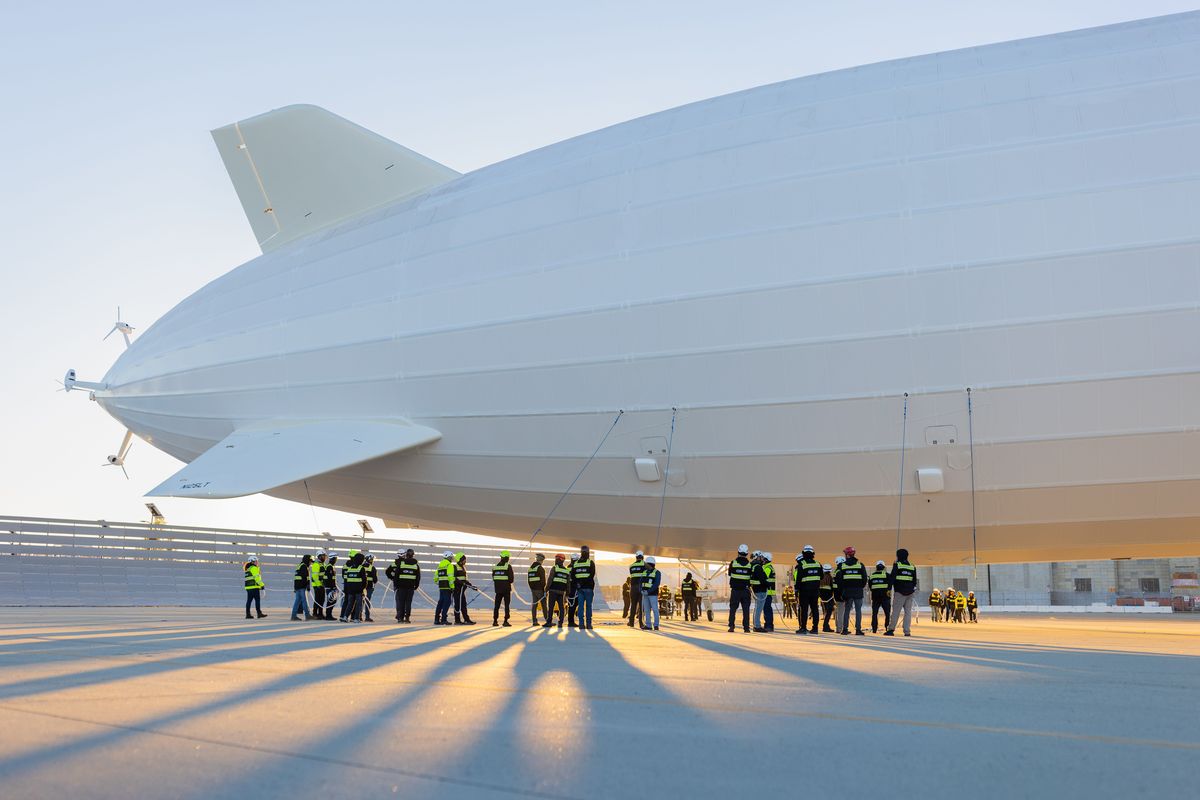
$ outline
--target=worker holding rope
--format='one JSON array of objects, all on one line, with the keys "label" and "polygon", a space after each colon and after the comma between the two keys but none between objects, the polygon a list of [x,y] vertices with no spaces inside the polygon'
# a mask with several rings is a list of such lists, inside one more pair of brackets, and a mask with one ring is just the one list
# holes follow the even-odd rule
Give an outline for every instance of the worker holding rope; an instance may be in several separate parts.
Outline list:
[{"label": "worker holding rope", "polygon": [[532,625],[537,625],[539,603],[546,621],[550,621],[547,584],[547,573],[544,566],[545,554],[537,553],[528,570],[527,577],[527,583],[530,590],[532,599],[531,603]]},{"label": "worker holding rope", "polygon": [[453,598],[455,582],[455,570],[452,552],[446,551],[437,566],[436,575],[437,586],[439,593],[437,604],[435,608],[435,625],[449,625],[448,615],[453,602]]},{"label": "worker holding rope", "polygon": [[299,612],[303,610],[303,620],[309,620],[313,617],[309,612],[307,597],[311,582],[311,573],[312,555],[307,553],[302,556],[301,561],[294,574],[294,600],[290,620],[297,621],[301,619]]},{"label": "worker holding rope", "polygon": [[552,627],[554,611],[558,608],[558,628],[563,629],[566,615],[565,604],[566,595],[569,590],[571,581],[571,570],[565,566],[566,556],[562,554],[556,554],[554,564],[548,574],[549,580],[548,592],[549,602],[549,610],[547,614],[547,620],[543,627],[548,628]]},{"label": "worker holding rope", "polygon": [[322,573],[322,582],[324,589],[324,618],[330,621],[334,620],[333,611],[338,601],[338,591],[336,579],[336,565],[338,558],[336,554],[330,554],[327,560]]},{"label": "worker holding rope", "polygon": [[312,605],[311,619],[324,619],[325,589],[323,583],[323,573],[327,556],[326,552],[320,552],[310,566],[310,582],[313,596]]},{"label": "worker holding rope", "polygon": [[468,605],[466,595],[466,589],[475,588],[467,576],[467,558],[464,552],[455,553],[453,593],[455,624],[476,625],[467,612]]},{"label": "worker holding rope", "polygon": [[493,627],[499,626],[499,613],[502,602],[504,607],[504,614],[503,627],[511,627],[510,618],[510,606],[514,577],[514,572],[510,562],[511,554],[507,549],[500,552],[499,562],[492,569],[495,596],[494,600]]}]

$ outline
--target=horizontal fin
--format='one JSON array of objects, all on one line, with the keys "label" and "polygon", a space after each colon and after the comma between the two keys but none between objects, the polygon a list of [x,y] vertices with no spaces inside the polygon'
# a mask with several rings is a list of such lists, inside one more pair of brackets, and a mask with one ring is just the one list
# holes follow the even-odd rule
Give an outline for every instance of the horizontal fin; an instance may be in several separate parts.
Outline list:
[{"label": "horizontal fin", "polygon": [[281,245],[384,204],[421,193],[458,177],[459,173],[317,106],[292,104],[212,131],[213,138],[263,253]]},{"label": "horizontal fin", "polygon": [[255,424],[232,433],[150,492],[147,496],[222,499],[258,493],[376,458],[429,444],[441,438],[440,431],[404,420],[388,421],[335,420],[331,421],[278,421]]}]

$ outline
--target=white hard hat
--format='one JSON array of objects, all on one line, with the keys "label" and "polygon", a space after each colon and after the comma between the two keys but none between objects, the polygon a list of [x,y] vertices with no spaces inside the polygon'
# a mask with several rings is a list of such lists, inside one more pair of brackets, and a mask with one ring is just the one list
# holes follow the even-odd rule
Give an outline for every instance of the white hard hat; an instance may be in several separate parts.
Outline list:
[{"label": "white hard hat", "polygon": [[748,553],[749,551],[748,545],[744,544],[740,544],[738,548],[738,553],[743,555]]},{"label": "white hard hat", "polygon": [[844,556],[839,556],[835,559],[835,563],[840,564],[845,563],[846,559]]},{"label": "white hard hat", "polygon": [[449,551],[444,551],[443,556],[446,559],[452,559],[454,554],[452,553],[454,552],[447,550]]},{"label": "white hard hat", "polygon": [[638,550],[636,551],[635,552],[635,557],[641,558],[644,554],[642,550]]},{"label": "white hard hat", "polygon": [[832,566],[828,564],[823,564],[822,567],[824,572],[831,572],[832,570]]},{"label": "white hard hat", "polygon": [[802,561],[803,559],[803,554],[797,554],[795,558],[796,561]]},{"label": "white hard hat", "polygon": [[656,560],[654,556],[649,556],[645,558],[645,560],[647,564],[656,564]]},{"label": "white hard hat", "polygon": [[877,567],[886,566],[885,562],[883,560],[879,560],[875,563]]},{"label": "white hard hat", "polygon": [[815,552],[815,551],[812,545],[805,545],[802,550],[802,552]]},{"label": "white hard hat", "polygon": [[259,558],[255,555],[249,555],[247,558],[248,561],[253,562],[258,562]]},{"label": "white hard hat", "polygon": [[768,551],[763,553],[763,556],[769,561],[773,560],[773,554]]}]

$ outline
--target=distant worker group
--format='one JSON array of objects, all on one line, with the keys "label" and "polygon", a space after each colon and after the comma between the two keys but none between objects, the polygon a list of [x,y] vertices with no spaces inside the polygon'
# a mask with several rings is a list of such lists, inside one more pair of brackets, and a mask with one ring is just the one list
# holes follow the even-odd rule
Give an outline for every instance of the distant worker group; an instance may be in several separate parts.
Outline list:
[{"label": "distant worker group", "polygon": [[[752,551],[743,543],[727,568],[730,593],[728,631],[736,632],[739,619],[743,632],[774,633],[777,596],[782,595],[781,617],[798,619],[797,634],[865,635],[862,608],[869,591],[871,632],[879,633],[881,613],[883,636],[894,636],[898,625],[910,637],[918,586],[917,573],[906,549],[898,549],[890,566],[878,559],[870,571],[851,545],[831,564],[821,564],[812,546],[805,546],[789,572],[780,576],[770,551]],[[304,554],[294,573],[291,620],[334,620],[333,609],[339,608],[338,621],[345,623],[373,622],[372,603],[379,578],[373,554],[350,549],[338,581],[336,553]],[[560,553],[547,568],[545,554],[536,553],[525,574],[530,594],[531,625],[547,628],[568,626],[592,630],[597,568],[588,546],[583,546],[574,558]],[[654,557],[637,550],[622,588],[623,614],[628,626],[648,631],[659,630],[661,617],[681,613],[685,621],[699,620],[701,584],[688,571],[675,592],[665,582]],[[482,594],[468,578],[466,553],[445,551],[435,570],[434,625],[472,625],[469,590]],[[395,594],[395,619],[398,624],[411,624],[414,595],[420,591],[421,571],[414,549],[401,550],[383,573]],[[510,551],[504,549],[491,569],[493,592],[493,627],[511,627],[511,607],[516,578]],[[928,598],[934,621],[978,622],[975,593],[964,593],[934,588]],[[250,556],[244,564],[247,618],[262,618],[261,599],[265,586],[257,557]]]}]

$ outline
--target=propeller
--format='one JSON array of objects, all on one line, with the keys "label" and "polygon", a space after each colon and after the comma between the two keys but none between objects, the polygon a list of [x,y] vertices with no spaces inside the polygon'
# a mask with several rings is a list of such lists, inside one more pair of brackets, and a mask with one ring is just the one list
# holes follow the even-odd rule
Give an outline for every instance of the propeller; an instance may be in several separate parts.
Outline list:
[{"label": "propeller", "polygon": [[108,456],[105,464],[100,466],[119,466],[128,481],[129,477],[124,465],[126,457],[130,449],[132,441],[132,432],[127,430],[122,441],[118,454]]},{"label": "propeller", "polygon": [[126,347],[129,347],[131,343],[130,334],[136,329],[121,319],[121,309],[118,305],[117,314],[117,320],[114,324],[112,329],[103,337],[102,341],[106,340],[114,333],[119,332],[124,339]]}]

